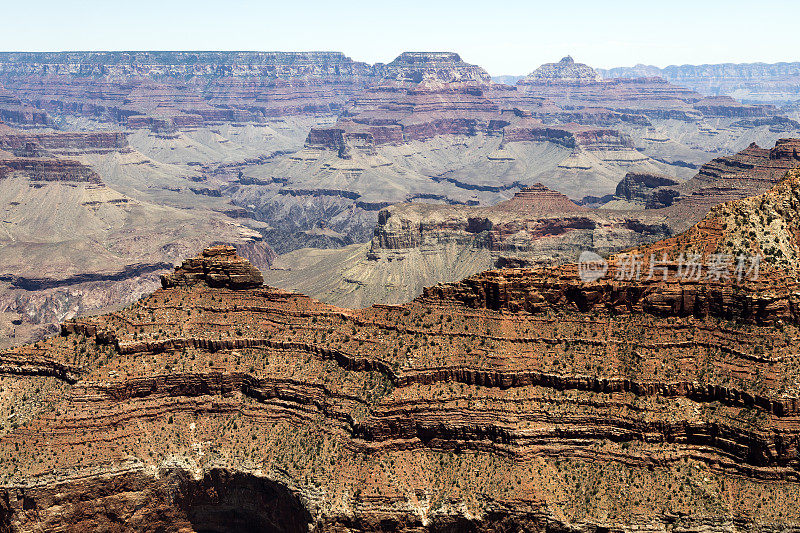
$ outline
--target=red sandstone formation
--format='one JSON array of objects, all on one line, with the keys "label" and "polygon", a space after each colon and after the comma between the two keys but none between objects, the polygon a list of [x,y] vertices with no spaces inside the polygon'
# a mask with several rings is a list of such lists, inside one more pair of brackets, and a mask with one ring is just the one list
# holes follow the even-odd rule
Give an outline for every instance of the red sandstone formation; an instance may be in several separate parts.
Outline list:
[{"label": "red sandstone formation", "polygon": [[346,144],[369,146],[428,139],[440,135],[472,135],[487,131],[491,119],[497,117],[499,106],[483,93],[492,86],[489,75],[480,67],[463,62],[458,54],[431,52],[406,52],[387,65],[385,77],[373,86],[356,95],[334,128],[312,130],[307,141],[308,146],[340,150]]},{"label": "red sandstone formation", "polygon": [[20,132],[0,122],[0,180],[14,173],[20,173],[32,181],[73,181],[100,184],[100,178],[93,169],[77,161],[54,158],[52,154],[71,154],[102,153],[124,150],[127,146],[126,135],[119,133],[42,133],[31,134]]},{"label": "red sandstone formation", "polygon": [[[667,279],[615,280],[624,257],[612,257],[608,275],[594,282],[582,282],[574,265],[537,270],[503,269],[428,289],[422,297],[406,305],[350,310],[324,305],[307,297],[258,285],[230,287],[227,282],[254,271],[228,249],[214,248],[187,262],[157,292],[118,312],[65,322],[58,337],[0,354],[0,372],[6,389],[0,407],[9,416],[0,437],[0,460],[2,525],[19,531],[168,528],[192,531],[280,527],[287,531],[442,531],[706,529],[716,531],[733,527],[777,531],[800,521],[798,430],[797,282],[789,268],[800,252],[798,217],[800,176],[796,171],[766,194],[717,207],[703,222],[682,236],[634,250],[644,256],[667,253]],[[765,254],[761,278],[677,279],[678,253],[736,253],[737,249]],[[521,193],[512,203],[585,211],[562,197],[538,187]]]},{"label": "red sandstone formation", "polygon": [[[591,209],[578,206],[566,197],[539,184],[522,189],[511,199],[490,207],[443,206],[416,204],[395,205],[381,211],[367,258],[380,263],[390,260],[401,261],[411,250],[425,250],[426,255],[459,253],[466,249],[489,249],[495,266],[520,266],[549,265],[574,261],[582,249],[594,249],[604,254],[669,236],[671,232],[660,212],[641,211],[621,212]],[[457,252],[448,247],[457,244]]]},{"label": "red sandstone formation", "polygon": [[48,124],[48,118],[45,112],[29,105],[23,104],[18,97],[11,92],[7,90],[0,83],[0,121],[5,121],[29,125],[33,125],[44,126]]},{"label": "red sandstone formation", "polygon": [[495,206],[495,209],[503,211],[516,211],[524,213],[531,216],[543,216],[555,213],[585,212],[589,210],[579,207],[563,194],[551,190],[539,183],[530,186],[522,188],[512,199],[500,203]]}]

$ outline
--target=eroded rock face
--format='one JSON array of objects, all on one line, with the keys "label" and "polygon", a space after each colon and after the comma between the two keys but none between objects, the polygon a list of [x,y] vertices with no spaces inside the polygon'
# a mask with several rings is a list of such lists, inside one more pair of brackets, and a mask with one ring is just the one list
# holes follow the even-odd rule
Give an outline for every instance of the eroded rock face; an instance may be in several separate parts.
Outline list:
[{"label": "eroded rock face", "polygon": [[[37,526],[47,530],[75,531],[102,530],[124,532],[149,531],[167,527],[175,531],[187,531],[229,533],[254,533],[268,531],[291,533],[308,531],[311,516],[296,494],[282,484],[240,472],[217,468],[196,479],[184,470],[169,467],[161,469],[155,477],[148,475],[135,465],[101,479],[60,481],[52,488],[62,492],[56,493],[47,487],[34,487],[6,492],[7,499],[0,503],[0,526],[15,531],[26,531],[28,524],[10,520],[14,513],[21,515],[32,514],[57,505],[59,501],[84,499],[84,504],[66,504],[61,514],[42,516]],[[118,493],[127,493],[127,498],[119,498]]]},{"label": "eroded rock face", "polygon": [[[97,185],[101,184],[100,177],[92,168],[77,161],[57,159],[50,157],[14,157],[10,158],[0,158],[0,180],[16,174],[21,174],[35,182],[77,182]],[[33,151],[36,147],[28,147]]]},{"label": "eroded rock face", "polygon": [[[795,173],[764,195],[720,206],[687,234],[635,250],[638,254],[733,253],[737,245],[766,254],[762,278],[678,281],[669,269],[667,279],[612,280],[622,258],[612,257],[608,279],[582,282],[575,265],[536,270],[502,269],[431,289],[410,304],[353,310],[324,305],[305,296],[262,286],[235,290],[202,282],[170,285],[118,312],[66,322],[60,336],[0,354],[5,391],[0,410],[15,413],[0,434],[0,464],[0,524],[18,532],[58,527],[66,532],[110,528],[232,531],[258,527],[280,531],[532,531],[704,529],[784,530],[800,520],[797,354],[797,280],[789,265],[799,251],[800,173]],[[230,250],[217,249],[204,256],[208,263],[231,255]],[[783,253],[768,252],[776,236]],[[522,200],[535,201],[536,193],[528,190]]]},{"label": "eroded rock face", "polygon": [[585,65],[563,63],[543,65],[544,71],[539,74],[535,72],[517,82],[517,87],[524,93],[544,97],[559,105],[582,112],[574,117],[582,123],[609,123],[610,120],[645,125],[651,120],[673,119],[688,122],[698,121],[704,117],[747,118],[762,118],[771,117],[780,114],[774,106],[759,104],[744,104],[729,97],[705,98],[701,93],[658,77],[615,78],[603,79],[591,75],[594,71]]},{"label": "eroded rock face", "polygon": [[[329,303],[352,306],[362,306],[378,302],[401,303],[420,294],[424,286],[454,281],[489,268],[547,266],[576,261],[582,251],[593,250],[604,255],[648,243],[680,233],[699,220],[716,205],[763,192],[773,186],[789,171],[800,167],[795,155],[797,140],[781,139],[772,150],[752,146],[735,155],[717,158],[702,166],[695,177],[685,182],[657,173],[630,172],[617,186],[616,202],[598,210],[580,207],[563,195],[539,184],[524,188],[511,199],[489,207],[407,204],[394,205],[380,211],[371,242],[359,253],[346,249],[339,255],[330,255],[306,267],[289,266],[267,274],[269,282],[285,288],[297,288]],[[603,135],[567,136],[587,132],[593,128],[534,126],[528,117],[515,124],[525,124],[529,131],[561,132],[588,153],[610,148],[617,137]],[[506,131],[515,127],[509,122]]]},{"label": "eroded rock face", "polygon": [[[799,322],[797,273],[800,227],[794,216],[800,209],[800,171],[794,169],[776,186],[762,195],[717,206],[701,221],[685,233],[647,246],[633,249],[610,259],[607,273],[598,281],[582,284],[579,270],[573,265],[538,271],[516,270],[486,272],[458,283],[428,288],[422,298],[455,299],[469,306],[537,312],[573,306],[587,312],[599,308],[619,313],[645,313],[660,316],[713,316],[753,323]],[[679,275],[680,254],[697,253],[706,261],[708,256],[718,254],[726,258],[724,279],[711,280],[709,275],[686,280]],[[759,256],[766,263],[763,270],[754,274],[734,273],[735,258]],[[626,280],[621,275],[627,256],[638,255],[643,263],[637,267],[643,279]],[[729,281],[735,275],[739,283],[737,287]],[[647,274],[652,262],[655,270]]]},{"label": "eroded rock face", "polygon": [[770,105],[750,105],[742,103],[729,96],[719,96],[706,98],[694,104],[694,108],[702,112],[704,116],[713,117],[739,118],[762,117],[766,117],[777,113],[777,108]]},{"label": "eroded rock face", "polygon": [[126,134],[114,132],[65,132],[19,131],[0,123],[0,211],[4,212],[4,229],[0,244],[0,345],[5,346],[27,342],[49,335],[64,319],[134,300],[158,287],[160,274],[170,270],[178,259],[217,242],[230,242],[261,267],[269,265],[275,254],[258,233],[221,214],[199,213],[156,205],[121,193],[104,183],[97,171],[87,163],[100,158],[127,158],[132,153]]},{"label": "eroded rock face", "polygon": [[182,286],[189,286],[199,283],[204,283],[211,287],[225,287],[233,289],[244,289],[257,287],[263,284],[262,274],[248,261],[238,256],[235,247],[224,245],[218,245],[203,250],[197,257],[185,260],[180,266],[175,267],[175,273],[163,275],[161,279],[163,288]]},{"label": "eroded rock face", "polygon": [[511,122],[503,130],[503,139],[505,143],[526,141],[541,142],[550,142],[569,148],[584,148],[596,151],[631,150],[635,148],[630,137],[612,129],[589,126],[584,126],[574,123],[568,123],[560,126],[546,125],[535,119],[533,120],[522,120]]},{"label": "eroded rock face", "polygon": [[800,139],[779,139],[771,149],[761,148],[754,143],[747,148],[734,155],[716,158],[702,166],[693,178],[677,186],[664,186],[653,189],[648,202],[651,207],[657,207],[668,198],[673,203],[662,211],[668,218],[672,226],[678,231],[684,230],[715,206],[727,201],[740,199],[765,192],[785,177],[788,172],[800,167],[800,159],[794,155],[800,148]]},{"label": "eroded rock face", "polygon": [[662,191],[654,192],[655,189],[678,186],[680,182],[668,176],[653,174],[634,172],[629,172],[618,185],[615,193],[615,197],[631,202],[639,203],[649,208],[654,208],[665,207],[672,204],[673,198],[679,194],[676,190],[672,195]]},{"label": "eroded rock face", "polygon": [[30,105],[23,104],[19,98],[11,92],[7,90],[0,84],[0,121],[5,121],[22,124],[44,126],[49,125],[50,120],[45,112]]},{"label": "eroded rock face", "polygon": [[36,147],[58,155],[102,154],[113,152],[123,152],[128,149],[127,134],[118,132],[92,132],[26,133],[15,131],[0,131],[0,150],[14,151],[29,150]]}]

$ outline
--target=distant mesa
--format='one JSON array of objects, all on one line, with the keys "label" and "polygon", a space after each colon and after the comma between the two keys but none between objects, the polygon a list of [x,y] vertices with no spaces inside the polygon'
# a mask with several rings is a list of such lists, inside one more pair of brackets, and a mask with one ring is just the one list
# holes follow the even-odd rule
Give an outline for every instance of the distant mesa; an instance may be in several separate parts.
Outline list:
[{"label": "distant mesa", "polygon": [[566,213],[576,211],[582,211],[586,210],[573,202],[565,195],[548,188],[541,183],[537,183],[528,187],[524,187],[509,200],[497,204],[497,209],[502,210],[520,210],[531,216],[543,216],[555,213]]},{"label": "distant mesa", "polygon": [[571,56],[566,56],[557,63],[545,63],[535,70],[523,80],[519,83],[527,82],[532,83],[561,82],[595,82],[600,81],[601,77],[592,67],[582,63],[576,63]]},{"label": "distant mesa", "polygon": [[451,52],[404,52],[394,60],[386,66],[386,74],[384,79],[420,83],[426,80],[436,81],[445,83],[464,82],[483,84],[491,84],[491,76],[480,66],[464,62],[459,54]]}]

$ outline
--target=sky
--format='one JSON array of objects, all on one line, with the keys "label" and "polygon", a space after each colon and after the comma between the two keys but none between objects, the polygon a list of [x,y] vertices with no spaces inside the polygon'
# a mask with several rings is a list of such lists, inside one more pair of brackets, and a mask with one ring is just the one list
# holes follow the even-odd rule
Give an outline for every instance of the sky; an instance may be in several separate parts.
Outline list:
[{"label": "sky", "polygon": [[542,63],[557,61],[567,54],[594,67],[606,68],[644,63],[663,67],[671,64],[800,61],[800,3],[796,0],[728,1],[710,0],[623,1],[615,0],[551,0],[547,2],[508,0],[459,1],[413,0],[391,2],[334,0],[327,1],[159,0],[139,0],[124,2],[112,0],[0,0],[0,51],[123,50],[337,50],[361,62],[388,62],[404,51],[456,51],[466,61],[483,66],[491,75],[525,75]]}]

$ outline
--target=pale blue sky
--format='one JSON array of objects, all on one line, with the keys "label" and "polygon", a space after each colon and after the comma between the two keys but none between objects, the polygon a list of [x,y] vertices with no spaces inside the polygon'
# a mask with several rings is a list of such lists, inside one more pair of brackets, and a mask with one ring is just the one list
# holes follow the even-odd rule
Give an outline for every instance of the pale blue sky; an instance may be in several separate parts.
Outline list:
[{"label": "pale blue sky", "polygon": [[129,1],[0,0],[0,50],[50,51],[57,50],[339,50],[358,60],[388,62],[404,50],[443,50],[459,52],[465,60],[482,65],[492,74],[527,74],[542,62],[555,61],[568,54],[595,67],[627,66],[642,62],[659,66],[688,63],[800,61],[800,2],[793,0],[740,1],[668,0],[658,1],[583,0],[538,2],[513,0],[369,2],[338,0],[324,1],[218,1],[152,0]]}]

